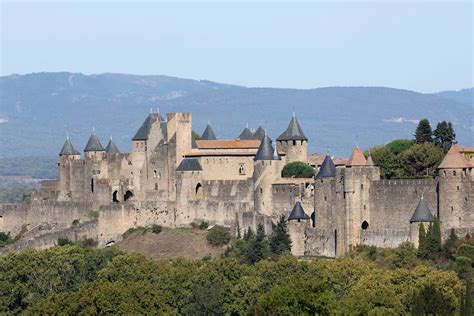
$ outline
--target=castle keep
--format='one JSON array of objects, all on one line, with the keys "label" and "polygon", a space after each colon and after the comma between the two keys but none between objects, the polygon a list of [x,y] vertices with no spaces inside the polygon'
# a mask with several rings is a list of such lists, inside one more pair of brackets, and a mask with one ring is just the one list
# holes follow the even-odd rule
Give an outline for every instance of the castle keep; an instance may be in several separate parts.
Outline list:
[{"label": "castle keep", "polygon": [[[269,232],[272,224],[282,215],[288,217],[293,254],[334,257],[342,255],[358,244],[395,247],[406,240],[418,245],[418,225],[431,222],[435,216],[440,218],[443,237],[447,236],[452,228],[460,235],[474,232],[474,150],[455,145],[450,150],[439,167],[439,176],[435,179],[405,180],[381,180],[379,168],[356,147],[348,159],[334,159],[327,155],[307,155],[308,140],[294,115],[285,131],[273,142],[261,126],[254,133],[246,127],[236,139],[219,140],[209,124],[199,141],[192,134],[192,115],[188,113],[168,113],[164,118],[158,113],[150,113],[132,139],[132,152],[122,154],[111,138],[105,148],[93,130],[82,156],[68,137],[60,151],[58,160],[59,180],[42,182],[42,188],[33,195],[30,204],[0,205],[0,230],[19,238],[8,250],[30,247],[42,248],[54,245],[59,237],[77,240],[83,238],[95,238],[101,247],[117,241],[128,228],[156,224],[172,227],[187,226],[194,222],[206,221],[230,227],[233,232],[255,229],[260,222]],[[281,178],[281,171],[287,163],[301,161],[314,166],[315,176],[309,179]]]}]

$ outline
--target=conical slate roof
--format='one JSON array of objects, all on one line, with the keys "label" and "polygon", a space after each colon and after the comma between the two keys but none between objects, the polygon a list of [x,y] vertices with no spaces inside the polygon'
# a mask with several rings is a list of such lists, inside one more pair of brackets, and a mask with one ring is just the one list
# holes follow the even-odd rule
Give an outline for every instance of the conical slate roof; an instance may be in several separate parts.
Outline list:
[{"label": "conical slate roof", "polygon": [[120,151],[116,145],[113,141],[111,137],[105,149],[106,152],[109,153],[120,153]]},{"label": "conical slate roof", "polygon": [[202,135],[202,140],[217,140],[217,139],[213,130],[209,123]]},{"label": "conical slate roof", "polygon": [[356,146],[354,150],[346,164],[346,166],[351,166],[349,167],[356,166],[365,166],[367,162],[362,152],[358,146]]},{"label": "conical slate roof", "polygon": [[331,178],[336,176],[336,168],[330,156],[328,155],[327,154],[318,172],[315,177],[315,179],[319,180],[325,178]]},{"label": "conical slate roof", "polygon": [[310,218],[305,212],[300,203],[301,202],[296,202],[288,218],[288,220],[293,220],[310,219]]},{"label": "conical slate roof", "polygon": [[432,222],[435,220],[434,219],[431,212],[428,207],[423,197],[420,200],[416,209],[410,220],[410,223],[417,222]]},{"label": "conical slate roof", "polygon": [[177,168],[176,171],[183,171],[181,172],[190,171],[202,171],[202,168],[198,160],[194,158],[186,158],[184,159],[183,159]]},{"label": "conical slate roof", "polygon": [[148,140],[149,136],[149,134],[153,125],[156,121],[161,122],[162,118],[159,113],[151,112],[147,117],[135,135],[135,136],[131,139],[135,141],[140,140]]},{"label": "conical slate roof", "polygon": [[262,141],[256,154],[254,158],[254,160],[275,160],[274,157],[274,149],[271,143],[270,139],[266,134],[264,138]]},{"label": "conical slate roof", "polygon": [[90,137],[84,150],[85,152],[92,151],[104,151],[104,149],[100,142],[100,141],[95,132],[96,131],[93,131]]},{"label": "conical slate roof", "polygon": [[238,137],[241,140],[250,140],[254,139],[253,136],[253,134],[247,126],[241,133]]},{"label": "conical slate roof", "polygon": [[366,162],[366,166],[375,166],[375,164],[370,153],[369,154],[369,155]]},{"label": "conical slate roof", "polygon": [[258,140],[256,139],[261,140],[263,140],[264,139],[266,134],[265,135],[265,131],[262,126],[259,126],[258,128],[253,135],[253,139]]},{"label": "conical slate roof", "polygon": [[280,135],[277,139],[277,141],[296,140],[306,140],[307,142],[307,138],[301,128],[297,120],[295,115],[294,114],[285,132]]},{"label": "conical slate roof", "polygon": [[80,154],[73,146],[69,138],[67,138],[59,154],[59,156],[68,155],[80,155]]}]

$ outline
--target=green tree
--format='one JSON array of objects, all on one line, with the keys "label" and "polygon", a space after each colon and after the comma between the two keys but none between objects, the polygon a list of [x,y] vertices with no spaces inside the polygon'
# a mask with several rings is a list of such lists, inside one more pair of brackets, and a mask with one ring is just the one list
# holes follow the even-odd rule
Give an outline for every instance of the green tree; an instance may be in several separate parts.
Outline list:
[{"label": "green tree", "polygon": [[[401,176],[403,171],[397,157],[391,150],[384,146],[377,146],[370,149],[373,162],[380,168],[381,178],[386,179],[390,179],[395,178]],[[364,156],[368,156],[368,151],[366,151]]]},{"label": "green tree", "polygon": [[453,259],[453,255],[455,251],[456,242],[457,242],[459,238],[458,237],[455,232],[454,228],[453,227],[450,231],[450,234],[448,238],[445,242],[443,246],[443,252],[444,256],[448,259]]},{"label": "green tree", "polygon": [[195,140],[202,140],[202,139],[201,135],[193,130],[192,133],[192,138],[193,136]]},{"label": "green tree", "polygon": [[439,218],[435,217],[433,224],[429,226],[427,235],[426,240],[426,247],[427,257],[432,260],[438,259],[442,250],[441,243],[441,237],[440,222]]},{"label": "green tree", "polygon": [[314,176],[314,172],[313,168],[306,163],[304,162],[296,161],[294,162],[288,163],[288,164],[284,166],[281,173],[282,177],[289,178],[293,177],[298,178],[310,178]]},{"label": "green tree", "polygon": [[447,152],[453,144],[456,144],[456,135],[453,127],[451,123],[452,122],[450,122],[443,121],[438,123],[436,128],[433,133],[434,137],[434,143],[439,146],[443,149],[444,153],[448,153]]},{"label": "green tree", "polygon": [[430,123],[427,119],[421,119],[416,129],[415,134],[415,141],[417,144],[421,144],[427,142],[433,142],[433,137],[432,139],[433,134],[432,129]]},{"label": "green tree", "polygon": [[418,252],[417,253],[419,258],[427,258],[427,247],[426,234],[425,229],[423,223],[420,223],[419,228],[419,232],[418,236],[419,240]]},{"label": "green tree", "polygon": [[207,239],[208,243],[214,246],[222,246],[226,244],[231,240],[231,236],[230,232],[227,228],[222,226],[216,225],[209,230],[207,235]]},{"label": "green tree", "polygon": [[432,143],[420,143],[412,146],[408,149],[402,153],[400,158],[403,169],[406,176],[414,177],[418,177],[435,176],[437,168],[444,156],[443,150]]},{"label": "green tree", "polygon": [[247,263],[253,264],[268,257],[269,253],[269,249],[268,242],[265,237],[265,233],[263,225],[259,223],[256,234],[254,238],[248,240],[249,243],[247,248],[246,255]]},{"label": "green tree", "polygon": [[414,144],[413,140],[403,139],[399,139],[392,141],[385,146],[386,148],[390,150],[393,154],[398,155],[404,151],[408,149]]},{"label": "green tree", "polygon": [[288,222],[285,215],[281,215],[278,222],[275,226],[273,231],[269,238],[269,243],[271,252],[276,256],[279,256],[285,253],[290,252],[291,248],[291,240],[290,236],[288,232]]}]

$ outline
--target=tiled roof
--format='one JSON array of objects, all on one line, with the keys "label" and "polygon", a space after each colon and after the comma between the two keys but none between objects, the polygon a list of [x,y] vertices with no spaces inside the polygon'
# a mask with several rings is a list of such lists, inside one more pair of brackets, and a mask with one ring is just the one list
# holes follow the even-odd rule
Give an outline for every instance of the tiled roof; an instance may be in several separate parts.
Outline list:
[{"label": "tiled roof", "polygon": [[253,135],[253,139],[258,140],[263,140],[266,134],[265,135],[265,131],[262,126],[259,126],[257,130],[255,131]]},{"label": "tiled roof", "polygon": [[105,149],[106,152],[109,153],[120,153],[120,151],[114,142],[110,139]]},{"label": "tiled roof", "polygon": [[369,154],[369,155],[366,162],[366,166],[375,166],[375,164],[370,153]]},{"label": "tiled roof", "polygon": [[415,211],[410,220],[410,223],[417,222],[432,222],[435,220],[434,219],[431,212],[428,207],[425,201],[422,196],[419,202]]},{"label": "tiled roof", "polygon": [[159,113],[150,113],[145,120],[135,135],[132,139],[133,140],[148,140],[149,134],[154,123],[157,121],[161,122],[163,120]]},{"label": "tiled roof", "polygon": [[[312,155],[308,157],[308,163],[313,166],[317,167],[322,165],[326,155],[320,154],[312,154]],[[332,160],[335,166],[345,166],[347,161],[347,158],[344,158],[332,157]]]},{"label": "tiled roof", "polygon": [[104,149],[100,142],[100,141],[96,135],[95,131],[93,131],[84,150],[85,152],[92,151],[104,151]]},{"label": "tiled roof", "polygon": [[282,133],[277,139],[277,141],[294,140],[307,140],[307,138],[301,128],[297,120],[295,115],[294,114],[285,132]]},{"label": "tiled roof", "polygon": [[188,171],[202,171],[202,168],[198,160],[194,158],[186,158],[184,159],[183,159],[177,168],[176,171],[183,171],[181,172]]},{"label": "tiled roof", "polygon": [[367,162],[362,152],[358,146],[356,146],[352,154],[346,164],[346,166],[365,166]]},{"label": "tiled roof", "polygon": [[336,168],[330,156],[328,155],[327,154],[318,172],[315,177],[315,179],[319,180],[325,178],[331,178],[336,176]]},{"label": "tiled roof", "polygon": [[274,158],[274,149],[272,145],[272,142],[268,136],[265,136],[265,137],[262,141],[254,158],[254,160],[279,160]]},{"label": "tiled roof", "polygon": [[465,148],[457,145],[453,145],[445,156],[442,162],[441,163],[438,167],[440,169],[455,169],[470,168],[474,167],[474,163],[464,158],[464,157],[461,152]]},{"label": "tiled roof", "polygon": [[310,218],[305,212],[300,203],[301,202],[296,202],[288,218],[288,220],[297,220],[302,219],[309,220]]},{"label": "tiled roof", "polygon": [[73,146],[69,138],[67,138],[59,154],[59,156],[68,155],[80,155],[80,154]]},{"label": "tiled roof", "polygon": [[259,140],[196,140],[197,148],[202,149],[230,149],[251,148],[258,149],[260,145],[261,141]]},{"label": "tiled roof", "polygon": [[210,124],[208,124],[206,128],[201,137],[202,137],[202,140],[216,140],[217,138]]},{"label": "tiled roof", "polygon": [[247,126],[241,133],[238,137],[241,140],[250,140],[254,139],[253,136],[253,134]]}]

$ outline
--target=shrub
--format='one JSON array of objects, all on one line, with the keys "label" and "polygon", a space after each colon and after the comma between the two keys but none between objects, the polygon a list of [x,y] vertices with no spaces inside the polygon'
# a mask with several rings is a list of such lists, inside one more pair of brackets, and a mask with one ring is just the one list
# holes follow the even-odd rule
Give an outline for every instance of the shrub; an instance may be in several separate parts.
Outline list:
[{"label": "shrub", "polygon": [[199,229],[202,230],[204,230],[208,228],[209,227],[209,223],[206,221],[202,221],[199,225]]},{"label": "shrub", "polygon": [[99,217],[99,212],[94,210],[91,210],[88,215],[89,219],[93,220],[97,220]]},{"label": "shrub", "polygon": [[152,233],[157,234],[158,234],[162,231],[162,227],[159,225],[155,224],[153,225],[152,225],[151,229]]},{"label": "shrub", "polygon": [[91,238],[87,238],[82,240],[77,243],[80,247],[87,248],[92,248],[97,246],[97,241]]},{"label": "shrub", "polygon": [[0,232],[0,247],[1,247],[8,244],[12,243],[13,241],[10,236],[10,233]]},{"label": "shrub", "polygon": [[299,178],[309,178],[313,177],[314,173],[314,172],[313,168],[306,163],[298,161],[294,162],[292,162],[284,166],[282,170],[282,177],[288,178],[292,177]]},{"label": "shrub", "polygon": [[73,245],[73,242],[67,238],[58,238],[57,243],[58,246],[60,246]]},{"label": "shrub", "polygon": [[141,226],[137,226],[139,227],[134,227],[130,228],[122,235],[124,239],[128,237],[133,234],[137,234],[142,235],[149,231],[149,228]]},{"label": "shrub", "polygon": [[210,229],[208,233],[207,238],[208,243],[214,246],[221,246],[227,244],[231,239],[231,235],[229,229],[225,228],[225,227],[217,225]]}]

